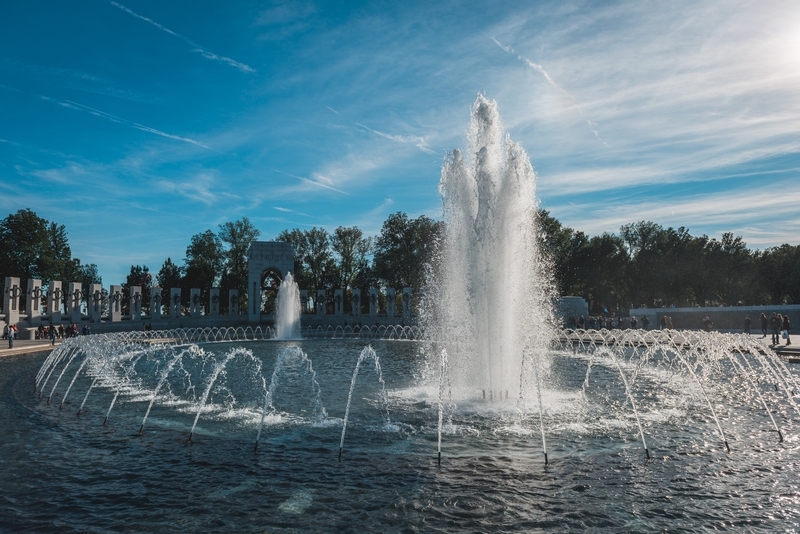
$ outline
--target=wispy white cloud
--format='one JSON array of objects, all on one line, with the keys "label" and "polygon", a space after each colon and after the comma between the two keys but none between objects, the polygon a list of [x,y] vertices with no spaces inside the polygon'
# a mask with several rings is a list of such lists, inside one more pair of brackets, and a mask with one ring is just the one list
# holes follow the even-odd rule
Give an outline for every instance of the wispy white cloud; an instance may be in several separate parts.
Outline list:
[{"label": "wispy white cloud", "polygon": [[171,30],[147,17],[138,14],[127,7],[112,0],[110,3],[133,16],[150,24],[161,30],[182,40],[192,47],[192,51],[200,54],[204,57],[211,60],[221,62],[234,67],[244,72],[252,73],[256,72],[253,68],[245,64],[224,56],[220,56],[204,49],[201,46],[190,39],[178,33]]},{"label": "wispy white cloud", "polygon": [[372,129],[360,123],[356,123],[356,125],[368,131],[377,135],[396,142],[404,144],[412,144],[424,152],[429,154],[436,155],[436,152],[427,147],[427,142],[424,137],[414,136],[406,136],[389,134]]},{"label": "wispy white cloud", "polygon": [[180,181],[161,180],[156,184],[164,191],[180,195],[191,200],[201,202],[210,207],[219,201],[221,188],[216,185],[216,182],[212,176],[206,173],[201,173],[188,180]]},{"label": "wispy white cloud", "polygon": [[319,175],[315,175],[315,180],[287,173],[276,169],[271,169],[275,172],[301,181],[302,183],[337,192],[343,194],[348,195],[351,193],[336,188],[331,185],[333,182],[327,177]]},{"label": "wispy white cloud", "polygon": [[291,209],[283,207],[275,206],[273,206],[274,209],[281,212],[294,214],[307,217],[312,217],[311,215]]},{"label": "wispy white cloud", "polygon": [[[547,72],[542,65],[534,62],[528,58],[519,54],[510,46],[503,45],[494,37],[492,37],[493,41],[504,51],[514,56],[518,59],[544,76],[548,83],[570,99],[574,104],[575,109],[582,115],[585,115],[578,101],[568,92],[556,83]],[[600,142],[607,146],[607,143],[603,140],[598,131],[596,123],[586,119],[586,123],[589,129]]]},{"label": "wispy white cloud", "polygon": [[171,139],[177,140],[196,145],[209,150],[211,148],[196,140],[171,134],[128,120],[113,115],[85,105],[68,100],[63,102],[52,99],[48,97],[42,96],[41,98],[48,101],[54,102],[62,106],[70,109],[86,111],[94,115],[117,123],[122,124],[150,133]]}]

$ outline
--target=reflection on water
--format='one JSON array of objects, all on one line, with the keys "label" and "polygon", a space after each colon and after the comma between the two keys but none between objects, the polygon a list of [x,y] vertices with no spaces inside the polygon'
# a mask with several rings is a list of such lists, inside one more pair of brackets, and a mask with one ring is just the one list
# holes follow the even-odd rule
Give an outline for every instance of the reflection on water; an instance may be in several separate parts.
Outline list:
[{"label": "reflection on water", "polygon": [[[550,465],[542,461],[537,398],[484,401],[480,396],[455,400],[444,415],[441,469],[436,464],[439,387],[426,379],[422,343],[370,341],[380,360],[391,425],[386,424],[381,386],[370,366],[364,366],[353,392],[343,462],[336,458],[353,370],[366,341],[247,342],[219,373],[215,385],[207,388],[216,363],[232,352],[230,343],[151,352],[102,371],[100,361],[86,363],[61,411],[57,406],[82,362],[76,357],[46,404],[49,385],[40,399],[31,390],[43,357],[16,357],[0,360],[0,531],[268,532],[463,531],[477,532],[596,529],[605,531],[704,530],[791,530],[798,520],[796,413],[792,404],[767,375],[757,375],[753,383],[770,408],[769,416],[734,368],[729,383],[694,382],[664,355],[654,355],[645,365],[628,350],[617,363],[629,381],[652,460],[645,461],[637,425],[616,364],[594,352],[554,351],[542,377],[542,405]],[[286,372],[270,382],[276,363],[290,346],[301,349],[313,366],[300,359],[283,359]],[[727,454],[701,390],[706,390],[733,451]],[[137,432],[169,362],[174,364],[161,386],[141,437]],[[252,449],[270,387],[273,395],[264,419],[258,452]],[[101,375],[79,418],[74,415],[93,379]],[[773,417],[786,438],[781,444],[769,418]],[[102,423],[116,394],[118,398],[105,428]],[[201,411],[191,444],[186,442],[194,420]],[[52,385],[63,369],[59,366],[48,381]]]}]

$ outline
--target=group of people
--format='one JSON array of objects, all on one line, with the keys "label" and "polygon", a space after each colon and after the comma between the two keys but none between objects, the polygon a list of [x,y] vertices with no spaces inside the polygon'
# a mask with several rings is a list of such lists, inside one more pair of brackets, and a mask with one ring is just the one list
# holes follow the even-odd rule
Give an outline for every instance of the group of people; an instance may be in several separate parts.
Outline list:
[{"label": "group of people", "polygon": [[[80,335],[89,335],[90,329],[88,325],[84,325],[80,331],[76,324],[66,325],[66,329],[63,325],[54,326],[56,325],[48,326],[40,325],[36,330],[34,335],[35,339],[50,339],[51,345],[55,345],[56,339],[64,339]],[[17,325],[5,325],[3,331],[3,339],[7,339],[9,343],[9,348],[13,348],[13,341],[19,338],[19,331]]]},{"label": "group of people", "polygon": [[[768,318],[765,313],[761,313],[760,319],[762,334],[762,338],[766,338],[768,329],[771,331],[771,337],[772,345],[779,345],[781,338],[786,339],[786,346],[791,345],[790,334],[791,326],[791,322],[788,314],[783,315],[773,312],[771,317]],[[748,316],[746,323],[750,320]]]},{"label": "group of people", "polygon": [[[567,329],[576,329],[587,330],[585,329],[597,330],[605,328],[609,330],[616,329],[624,330],[625,329],[635,329],[639,328],[639,321],[635,316],[631,316],[629,319],[624,317],[610,315],[605,317],[601,316],[589,316],[588,319],[582,315],[577,318],[573,316],[568,317],[567,324]],[[642,316],[641,323],[641,328],[647,330],[649,326],[650,322],[646,316]],[[672,328],[671,318],[669,318],[669,328]]]}]

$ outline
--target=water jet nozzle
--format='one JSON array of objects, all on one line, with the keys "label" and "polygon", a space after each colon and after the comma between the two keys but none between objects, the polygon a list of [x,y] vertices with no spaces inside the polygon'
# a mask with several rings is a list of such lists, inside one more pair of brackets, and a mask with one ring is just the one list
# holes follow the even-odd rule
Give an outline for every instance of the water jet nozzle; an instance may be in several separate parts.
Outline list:
[{"label": "water jet nozzle", "polygon": [[724,441],[724,443],[728,453],[732,452],[731,451],[727,441]]},{"label": "water jet nozzle", "polygon": [[341,464],[342,458],[342,454],[343,450],[342,447],[340,447],[338,456],[338,460]]},{"label": "water jet nozzle", "polygon": [[646,456],[647,460],[650,460],[651,458],[649,452],[650,451],[646,448],[645,447]]},{"label": "water jet nozzle", "polygon": [[105,426],[107,426],[108,417],[107,416],[104,420],[102,425]]},{"label": "water jet nozzle", "polygon": [[47,400],[46,404],[49,405],[50,405],[50,401],[51,397],[48,397]]},{"label": "water jet nozzle", "polygon": [[439,450],[438,455],[438,461],[437,465],[440,466],[441,466],[441,453]]},{"label": "water jet nozzle", "polygon": [[254,453],[257,453],[258,451],[259,442],[257,441],[256,440],[254,447]]},{"label": "water jet nozzle", "polygon": [[144,427],[143,423],[140,427],[138,434],[139,435],[141,436],[143,433],[143,425]]},{"label": "water jet nozzle", "polygon": [[779,441],[781,444],[784,440],[784,438],[780,430],[778,430],[779,440]]},{"label": "water jet nozzle", "polygon": [[548,456],[547,452],[544,453],[545,465],[548,465],[549,461],[548,463]]},{"label": "water jet nozzle", "polygon": [[192,443],[193,433],[194,432],[191,432],[187,441],[187,443]]}]

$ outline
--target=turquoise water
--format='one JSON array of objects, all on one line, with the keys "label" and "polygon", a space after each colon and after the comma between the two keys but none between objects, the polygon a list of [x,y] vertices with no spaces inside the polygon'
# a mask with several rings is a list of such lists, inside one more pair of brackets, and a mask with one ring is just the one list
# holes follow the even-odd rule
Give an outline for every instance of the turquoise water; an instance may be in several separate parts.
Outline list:
[{"label": "turquoise water", "polygon": [[[537,407],[525,403],[521,421],[513,403],[462,398],[446,415],[441,468],[436,461],[438,386],[426,384],[420,343],[372,341],[380,361],[389,401],[389,423],[385,420],[375,368],[364,363],[355,388],[341,464],[337,459],[342,420],[354,366],[365,341],[242,343],[253,358],[233,358],[209,396],[209,407],[201,413],[192,443],[186,443],[208,371],[232,347],[227,344],[203,345],[203,357],[187,358],[153,408],[142,435],[137,433],[165,359],[148,355],[136,362],[105,426],[101,425],[118,384],[96,385],[80,418],[75,416],[92,376],[79,376],[62,411],[57,406],[74,372],[67,370],[49,405],[33,391],[34,378],[45,357],[10,357],[0,361],[0,531],[65,532],[509,532],[593,530],[623,532],[740,530],[772,532],[797,530],[800,511],[797,414],[764,384],[760,386],[786,439],[780,444],[763,410],[737,387],[710,388],[733,452],[725,453],[713,422],[693,388],[680,377],[657,368],[641,370],[633,391],[652,458],[647,462],[622,384],[613,367],[596,360],[585,398],[582,389],[588,359],[568,353],[555,353],[544,380],[544,416],[550,464],[544,465]],[[312,381],[298,368],[282,377],[256,453],[253,448],[264,399],[258,367],[268,383],[278,354],[291,346],[299,346],[312,362],[325,418],[315,418]]]}]

